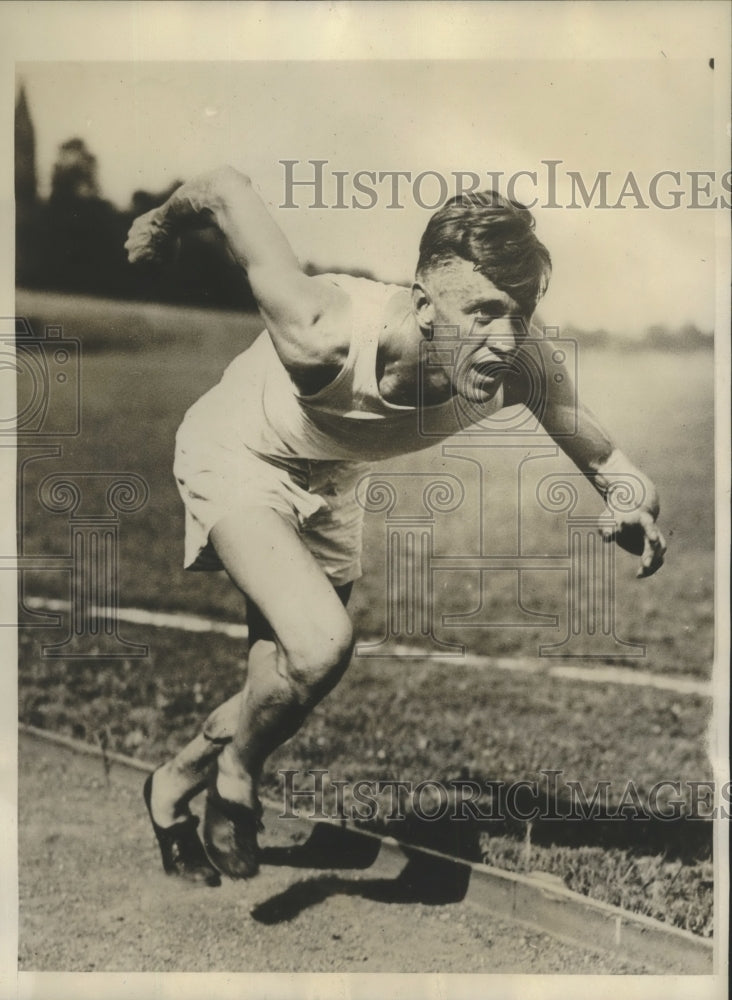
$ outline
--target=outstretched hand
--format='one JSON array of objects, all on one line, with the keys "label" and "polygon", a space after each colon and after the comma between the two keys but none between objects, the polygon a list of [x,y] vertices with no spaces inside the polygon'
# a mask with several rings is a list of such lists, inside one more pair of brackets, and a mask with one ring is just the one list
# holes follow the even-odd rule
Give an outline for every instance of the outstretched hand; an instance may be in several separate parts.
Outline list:
[{"label": "outstretched hand", "polygon": [[169,224],[164,224],[161,220],[159,209],[154,209],[137,218],[133,223],[124,246],[127,252],[129,262],[133,264],[164,264],[173,262],[177,254],[179,241],[176,235],[172,232]]},{"label": "outstretched hand", "polygon": [[666,551],[665,540],[656,522],[654,514],[647,507],[641,507],[633,511],[621,514],[613,510],[616,525],[614,529],[603,527],[599,529],[605,543],[615,541],[620,547],[634,555],[640,556],[640,566],[636,575],[639,578],[651,576],[663,565]]}]

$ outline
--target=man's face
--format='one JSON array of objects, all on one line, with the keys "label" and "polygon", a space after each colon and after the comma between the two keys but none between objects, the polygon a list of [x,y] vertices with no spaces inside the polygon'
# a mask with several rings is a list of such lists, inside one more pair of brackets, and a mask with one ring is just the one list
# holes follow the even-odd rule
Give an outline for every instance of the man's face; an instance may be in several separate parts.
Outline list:
[{"label": "man's face", "polygon": [[429,367],[442,366],[454,392],[474,403],[487,402],[495,395],[521,343],[527,339],[530,319],[510,295],[496,287],[491,280],[473,269],[473,264],[457,257],[452,262],[429,271],[413,287],[413,304],[418,321],[423,328],[432,326],[433,338],[427,349]]}]

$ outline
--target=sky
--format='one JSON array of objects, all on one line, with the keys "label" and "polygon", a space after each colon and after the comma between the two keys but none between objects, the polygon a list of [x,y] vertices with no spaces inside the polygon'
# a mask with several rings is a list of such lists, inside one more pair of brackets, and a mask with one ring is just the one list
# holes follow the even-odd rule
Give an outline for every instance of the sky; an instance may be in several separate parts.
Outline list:
[{"label": "sky", "polygon": [[[494,186],[488,172],[500,172],[499,189],[518,171],[536,172],[516,179],[514,195],[525,202],[536,198],[537,233],[553,254],[554,277],[541,311],[546,322],[634,334],[657,321],[675,326],[692,321],[705,330],[714,328],[715,212],[689,207],[694,197],[689,171],[714,171],[713,72],[706,59],[668,59],[659,54],[655,59],[557,60],[491,60],[167,62],[54,62],[18,64],[16,77],[24,83],[36,131],[38,175],[45,194],[59,143],[75,135],[84,139],[98,159],[102,193],[122,208],[136,189],[158,190],[225,162],[251,175],[301,259],[331,268],[364,267],[383,280],[408,281],[412,276],[419,237],[441,193],[455,194],[455,172],[478,173],[481,188]],[[313,177],[312,159],[323,160],[323,208],[311,208],[311,188],[289,189],[296,208],[279,208],[288,197],[284,160],[295,160],[294,179]],[[578,173],[589,192],[599,172],[607,172],[607,204],[615,206],[626,184],[622,208],[598,209],[599,191],[589,207],[572,208],[570,172]],[[352,207],[351,200],[370,201],[353,187],[357,171],[406,171],[412,179],[401,179],[395,208],[390,181],[361,181],[375,190],[376,204],[366,210]],[[673,189],[683,191],[678,210],[655,206],[648,191],[651,179],[661,171],[679,171],[681,184],[666,175],[658,185],[657,200],[671,205]],[[697,195],[699,204],[724,195],[718,169],[708,188]],[[558,160],[553,208],[548,160]],[[339,210],[335,172],[340,172],[345,208]],[[433,171],[415,186],[410,182],[424,171]],[[629,173],[639,187],[627,189]],[[635,189],[648,207],[639,209]]]}]

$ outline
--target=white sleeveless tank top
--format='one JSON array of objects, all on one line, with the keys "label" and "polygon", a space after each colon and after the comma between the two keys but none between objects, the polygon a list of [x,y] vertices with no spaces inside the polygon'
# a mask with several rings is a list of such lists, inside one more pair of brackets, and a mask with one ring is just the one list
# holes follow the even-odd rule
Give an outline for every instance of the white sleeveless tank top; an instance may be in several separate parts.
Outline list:
[{"label": "white sleeveless tank top", "polygon": [[224,425],[250,449],[265,458],[284,461],[295,458],[318,461],[372,462],[427,448],[498,410],[502,404],[502,390],[487,404],[481,406],[479,415],[472,421],[455,398],[439,405],[418,408],[391,404],[379,392],[376,368],[380,335],[386,324],[387,304],[399,287],[344,275],[326,276],[350,295],[353,303],[353,327],[348,355],[337,377],[315,395],[300,394],[280,361],[267,330],[228,366],[220,383],[193,406],[199,417],[211,406],[218,427]]}]

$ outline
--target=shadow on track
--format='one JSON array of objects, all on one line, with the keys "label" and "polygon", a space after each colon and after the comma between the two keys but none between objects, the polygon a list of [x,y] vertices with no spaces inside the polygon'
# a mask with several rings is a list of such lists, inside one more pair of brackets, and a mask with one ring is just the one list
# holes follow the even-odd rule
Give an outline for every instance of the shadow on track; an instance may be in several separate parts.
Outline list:
[{"label": "shadow on track", "polygon": [[[382,903],[420,903],[428,905],[441,905],[460,902],[466,895],[471,874],[471,867],[464,863],[405,851],[408,858],[407,863],[395,878],[352,879],[332,874],[306,879],[288,886],[284,891],[255,906],[251,912],[252,918],[266,926],[292,920],[302,911],[318,904],[335,895],[357,896]],[[373,865],[380,849],[379,841],[352,831],[343,831],[320,823],[305,843],[294,847],[262,849],[262,863],[307,868],[344,868],[362,870]]]}]

